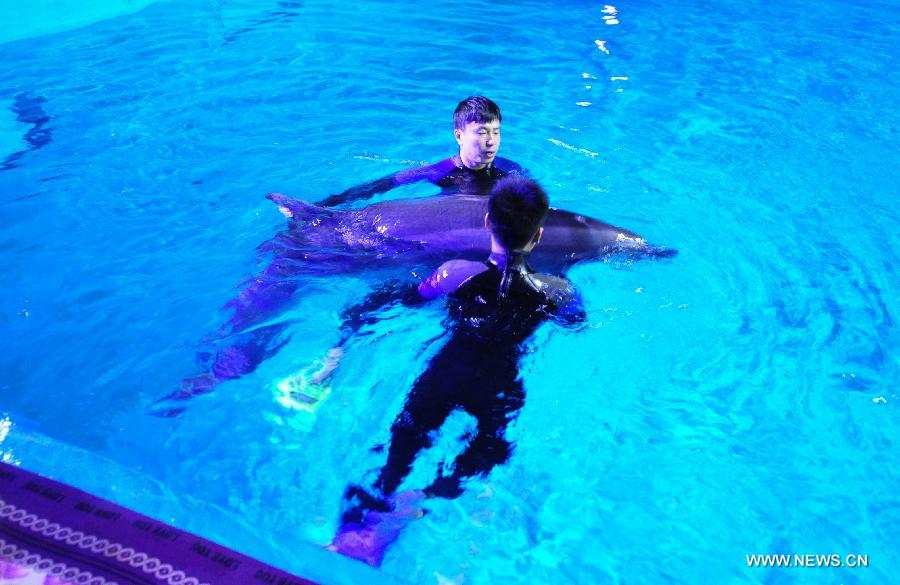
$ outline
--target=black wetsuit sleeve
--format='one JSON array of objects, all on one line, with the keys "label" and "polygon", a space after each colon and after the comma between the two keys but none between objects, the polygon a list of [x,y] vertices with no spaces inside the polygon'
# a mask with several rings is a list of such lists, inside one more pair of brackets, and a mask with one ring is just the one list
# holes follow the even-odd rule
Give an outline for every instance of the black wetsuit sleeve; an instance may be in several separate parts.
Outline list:
[{"label": "black wetsuit sleeve", "polygon": [[396,304],[412,307],[427,302],[419,293],[417,283],[406,281],[391,281],[381,285],[368,294],[363,300],[345,308],[341,313],[342,322],[341,329],[341,340],[339,345],[343,345],[349,338],[365,325],[375,323],[379,320],[379,313],[389,306]]},{"label": "black wetsuit sleeve", "polygon": [[436,184],[442,177],[450,172],[455,167],[451,159],[447,159],[434,164],[402,170],[382,178],[352,187],[339,194],[329,196],[319,201],[318,205],[329,207],[338,205],[361,199],[367,199],[373,196],[407,184],[423,181],[428,181]]},{"label": "black wetsuit sleeve", "polygon": [[563,325],[577,325],[586,322],[587,317],[580,294],[576,291],[571,282],[564,278],[553,277],[544,275],[545,287],[543,291],[551,303],[549,313],[553,320]]},{"label": "black wetsuit sleeve", "polygon": [[571,294],[559,304],[555,308],[552,313],[554,320],[565,325],[579,325],[585,323],[587,319],[587,315],[580,295],[570,290]]},{"label": "black wetsuit sleeve", "polygon": [[316,203],[321,206],[330,207],[346,203],[360,199],[367,199],[377,194],[383,193],[392,189],[396,186],[395,177],[395,173],[388,176],[355,186],[348,189],[339,194],[329,196]]}]

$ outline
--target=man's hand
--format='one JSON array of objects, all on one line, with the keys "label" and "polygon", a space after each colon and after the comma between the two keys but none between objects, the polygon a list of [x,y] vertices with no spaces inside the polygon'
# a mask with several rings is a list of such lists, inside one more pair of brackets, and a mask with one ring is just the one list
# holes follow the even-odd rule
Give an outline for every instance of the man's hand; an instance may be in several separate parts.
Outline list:
[{"label": "man's hand", "polygon": [[320,370],[314,373],[310,378],[310,382],[314,384],[321,384],[330,378],[333,372],[339,364],[339,362],[343,355],[343,350],[339,347],[335,347],[329,350]]}]

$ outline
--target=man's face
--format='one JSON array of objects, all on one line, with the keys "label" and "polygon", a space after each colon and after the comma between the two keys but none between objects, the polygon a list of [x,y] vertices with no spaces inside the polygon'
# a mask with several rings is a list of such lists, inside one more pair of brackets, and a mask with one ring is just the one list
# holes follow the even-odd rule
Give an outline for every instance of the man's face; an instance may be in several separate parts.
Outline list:
[{"label": "man's face", "polygon": [[460,147],[460,154],[463,164],[469,168],[476,170],[484,168],[493,162],[500,145],[500,122],[496,120],[484,123],[472,122],[467,123],[464,129],[454,129],[455,137]]}]

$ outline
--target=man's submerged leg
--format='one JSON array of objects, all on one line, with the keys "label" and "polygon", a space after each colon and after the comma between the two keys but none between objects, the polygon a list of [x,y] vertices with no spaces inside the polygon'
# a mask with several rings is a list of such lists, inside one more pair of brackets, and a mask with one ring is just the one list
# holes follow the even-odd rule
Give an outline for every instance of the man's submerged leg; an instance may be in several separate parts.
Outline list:
[{"label": "man's submerged leg", "polygon": [[424,493],[429,497],[455,498],[463,494],[463,481],[477,475],[485,478],[494,467],[507,462],[513,450],[513,444],[506,440],[505,434],[508,424],[516,417],[524,402],[525,394],[521,382],[515,379],[516,369],[511,369],[509,379],[498,379],[487,385],[496,388],[507,388],[505,392],[492,393],[479,386],[468,391],[464,405],[467,411],[478,419],[476,434],[455,460],[451,474],[447,476],[440,474],[431,485],[425,488]]},{"label": "man's submerged leg", "polygon": [[[505,428],[521,406],[521,392],[512,392],[513,397],[505,396],[496,402],[472,409],[479,420],[477,434],[457,458],[451,475],[437,477],[433,483],[423,491],[409,490],[392,495],[409,472],[416,454],[430,443],[427,431],[414,425],[404,424],[414,421],[405,409],[392,428],[392,438],[388,461],[374,484],[383,497],[378,497],[358,486],[351,486],[345,493],[345,498],[354,505],[343,514],[341,526],[328,549],[379,567],[389,545],[396,540],[403,528],[412,520],[422,517],[426,511],[419,506],[423,498],[438,497],[454,499],[463,493],[462,480],[477,475],[486,476],[495,466],[507,462],[514,446],[504,438]],[[443,410],[432,410],[431,428],[438,428],[454,405],[448,403],[446,413],[437,421],[437,417]]]},{"label": "man's submerged leg", "polygon": [[391,428],[391,438],[386,462],[369,492],[358,486],[351,486],[345,493],[345,500],[349,506],[342,515],[342,522],[361,522],[370,509],[385,513],[393,508],[393,496],[399,486],[410,472],[416,457],[420,451],[431,446],[430,433],[441,426],[454,407],[453,402],[445,399],[435,392],[429,392],[418,384],[408,397],[403,410],[398,416]]},{"label": "man's submerged leg", "polygon": [[439,475],[432,484],[424,489],[424,494],[428,497],[439,497],[449,499],[453,499],[463,494],[462,481],[477,475],[485,478],[495,466],[505,463],[509,458],[514,446],[502,437],[502,433],[498,436],[497,431],[479,428],[477,436],[472,440],[466,448],[455,460],[453,470],[449,476]]},{"label": "man's submerged leg", "polygon": [[[219,384],[225,381],[236,379],[255,370],[258,365],[275,353],[289,341],[289,337],[282,335],[290,323],[286,322],[259,327],[251,331],[231,336],[223,341],[223,346],[210,356],[213,360],[207,372],[184,379],[178,389],[153,403],[159,405],[171,401],[180,402],[212,391]],[[185,410],[183,406],[174,407],[154,406],[153,414],[164,416],[176,416]]]},{"label": "man's submerged leg", "polygon": [[342,523],[328,549],[376,566],[380,564],[386,550],[409,522],[423,516],[425,512],[419,505],[425,494],[417,490],[409,490],[394,494],[410,471],[416,456],[423,449],[431,445],[430,432],[439,428],[455,406],[454,402],[440,391],[440,385],[430,383],[431,379],[427,371],[418,381],[408,397],[403,410],[392,425],[392,434],[387,460],[370,492],[359,486],[349,486],[344,495],[346,508],[342,515]]}]

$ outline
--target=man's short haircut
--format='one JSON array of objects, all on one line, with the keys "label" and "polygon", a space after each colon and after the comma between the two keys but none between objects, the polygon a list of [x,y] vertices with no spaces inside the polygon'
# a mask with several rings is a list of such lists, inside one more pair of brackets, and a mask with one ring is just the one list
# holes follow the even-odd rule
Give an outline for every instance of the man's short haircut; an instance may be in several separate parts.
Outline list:
[{"label": "man's short haircut", "polygon": [[548,212],[549,204],[547,194],[537,182],[519,175],[510,175],[498,180],[490,194],[488,204],[488,214],[492,232],[505,248],[512,250],[524,247],[531,241],[537,231],[543,224]]},{"label": "man's short haircut", "polygon": [[456,108],[454,114],[454,128],[460,130],[465,129],[466,125],[471,122],[475,122],[479,124],[489,123],[494,121],[501,122],[502,118],[499,107],[491,100],[482,96],[470,96],[459,103]]}]

